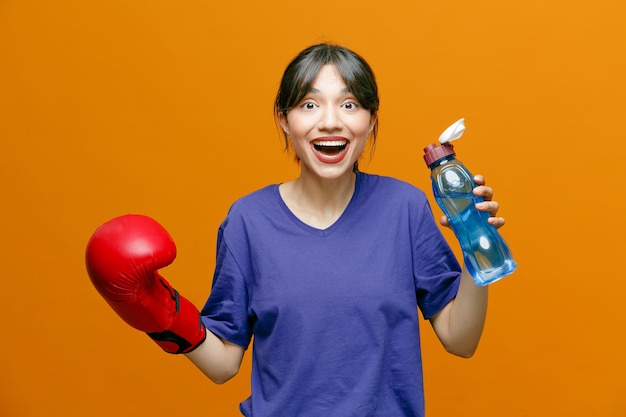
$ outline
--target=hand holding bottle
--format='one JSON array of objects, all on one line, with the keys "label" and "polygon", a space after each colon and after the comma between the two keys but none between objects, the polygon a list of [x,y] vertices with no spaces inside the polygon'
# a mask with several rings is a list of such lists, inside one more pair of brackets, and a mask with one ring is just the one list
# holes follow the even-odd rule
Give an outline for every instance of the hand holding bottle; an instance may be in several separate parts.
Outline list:
[{"label": "hand holding bottle", "polygon": [[[505,223],[505,218],[496,216],[499,208],[499,202],[492,200],[493,193],[493,189],[485,185],[485,178],[481,175],[476,175],[472,178],[478,186],[473,189],[473,194],[478,197],[482,197],[484,201],[476,204],[476,208],[480,211],[484,211],[488,212],[490,216],[488,219],[488,223],[498,228],[502,227]],[[440,219],[440,224],[445,227],[451,227],[450,223],[446,215],[442,215]]]}]

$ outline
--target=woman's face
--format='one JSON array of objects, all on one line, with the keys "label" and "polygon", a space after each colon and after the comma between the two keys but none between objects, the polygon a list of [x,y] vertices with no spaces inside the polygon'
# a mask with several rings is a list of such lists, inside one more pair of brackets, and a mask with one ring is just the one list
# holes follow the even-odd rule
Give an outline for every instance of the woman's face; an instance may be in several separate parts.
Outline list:
[{"label": "woman's face", "polygon": [[353,95],[348,91],[345,83],[333,65],[325,65],[318,74],[312,85],[311,91],[304,97],[300,103],[288,111],[287,115],[279,114],[279,122],[291,142],[296,154],[300,161],[303,174],[309,172],[321,178],[335,179],[352,172],[353,166],[362,153],[374,126],[375,118],[369,111],[361,106]]}]

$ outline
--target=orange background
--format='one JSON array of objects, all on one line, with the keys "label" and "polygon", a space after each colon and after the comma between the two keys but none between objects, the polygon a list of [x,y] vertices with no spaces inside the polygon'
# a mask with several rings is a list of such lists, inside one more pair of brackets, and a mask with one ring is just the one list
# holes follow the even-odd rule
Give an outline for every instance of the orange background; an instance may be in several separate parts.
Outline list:
[{"label": "orange background", "polygon": [[461,116],[466,118],[467,132],[457,146],[458,157],[493,186],[508,223],[502,231],[520,264],[516,274],[491,286],[490,313],[478,355],[468,361],[450,356],[442,350],[426,322],[422,328],[428,417],[488,417],[625,416],[626,329],[624,260],[626,226],[624,176],[626,70],[624,1],[527,0],[522,2],[426,0],[298,3],[293,1],[47,1],[5,0],[0,3],[0,165],[2,189],[2,371],[0,375],[0,415],[13,417],[62,416],[238,416],[237,405],[248,393],[249,355],[239,376],[224,386],[215,386],[183,357],[166,355],[144,335],[126,326],[94,291],[83,267],[85,242],[99,223],[128,212],[148,214],[163,224],[177,241],[179,256],[163,273],[180,291],[200,307],[209,293],[217,227],[234,199],[269,183],[284,181],[296,175],[297,167],[282,150],[282,139],[272,118],[272,102],[283,68],[300,49],[319,41],[335,41],[365,55],[376,71],[381,91],[380,133],[374,161],[361,164],[365,171],[398,177],[431,192],[421,149]]}]

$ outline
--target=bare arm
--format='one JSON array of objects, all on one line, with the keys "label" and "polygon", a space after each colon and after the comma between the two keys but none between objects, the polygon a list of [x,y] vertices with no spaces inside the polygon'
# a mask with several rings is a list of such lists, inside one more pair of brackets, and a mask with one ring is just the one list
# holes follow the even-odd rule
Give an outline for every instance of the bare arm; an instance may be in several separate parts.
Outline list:
[{"label": "bare arm", "polygon": [[208,377],[214,382],[221,385],[236,375],[240,367],[245,352],[244,348],[221,339],[211,332],[207,330],[206,338],[204,342],[191,352],[185,355],[190,360]]},{"label": "bare arm", "polygon": [[[446,305],[441,311],[431,318],[431,323],[435,332],[447,351],[455,355],[468,358],[473,355],[480,341],[486,318],[488,299],[488,288],[475,285],[472,277],[464,266],[462,270],[460,285],[456,298]],[[493,190],[485,186],[485,182],[482,176],[475,176],[475,180],[478,185],[474,190],[474,194],[482,196],[485,201],[476,206],[479,210],[488,211],[491,216],[488,222],[497,227],[501,227],[505,222],[503,218],[496,216],[499,206],[497,202],[491,201],[493,194]],[[440,221],[443,226],[450,226],[445,215]]]},{"label": "bare arm", "polygon": [[467,269],[463,267],[460,285],[456,298],[449,302],[443,309],[430,319],[432,325],[437,336],[447,351],[455,355],[467,358],[471,357],[478,346],[481,337],[485,322],[487,309],[488,293],[487,287],[477,286]]}]

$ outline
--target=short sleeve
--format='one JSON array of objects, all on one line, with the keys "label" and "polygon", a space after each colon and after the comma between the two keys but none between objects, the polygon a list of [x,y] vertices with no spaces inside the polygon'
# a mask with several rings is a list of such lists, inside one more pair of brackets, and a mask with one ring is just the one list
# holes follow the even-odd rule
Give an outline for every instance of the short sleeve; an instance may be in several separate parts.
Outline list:
[{"label": "short sleeve", "polygon": [[216,263],[211,293],[201,313],[202,320],[206,328],[221,338],[238,345],[247,348],[250,342],[252,332],[247,315],[249,300],[245,277],[240,266],[228,245],[224,235],[224,224],[218,229]]},{"label": "short sleeve", "polygon": [[461,268],[452,250],[445,239],[434,219],[432,210],[427,200],[424,200],[412,229],[414,277],[418,305],[425,319],[429,319],[437,313],[456,297],[460,281]]}]

